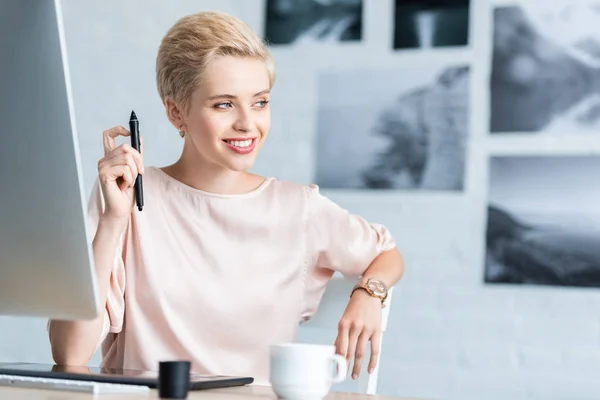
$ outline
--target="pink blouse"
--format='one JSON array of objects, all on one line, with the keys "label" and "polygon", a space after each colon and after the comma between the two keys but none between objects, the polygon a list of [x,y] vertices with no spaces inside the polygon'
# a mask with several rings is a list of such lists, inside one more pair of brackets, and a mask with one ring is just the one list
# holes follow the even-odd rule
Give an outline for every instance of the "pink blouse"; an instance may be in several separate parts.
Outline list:
[{"label": "pink blouse", "polygon": [[[315,312],[329,278],[336,270],[347,276],[360,276],[379,253],[393,248],[395,244],[388,230],[380,224],[372,224],[338,206],[320,193],[316,185],[302,185],[270,178],[254,191],[239,195],[223,195],[204,192],[183,184],[156,167],[146,167],[144,177],[144,210],[133,212],[116,255],[109,286],[104,329],[100,342],[103,357],[102,366],[157,371],[159,360],[190,359],[195,373],[205,374],[253,376],[256,384],[268,384],[269,344],[294,341],[300,321],[309,318]],[[103,206],[100,186],[96,183],[90,202],[90,238],[94,237]]]}]

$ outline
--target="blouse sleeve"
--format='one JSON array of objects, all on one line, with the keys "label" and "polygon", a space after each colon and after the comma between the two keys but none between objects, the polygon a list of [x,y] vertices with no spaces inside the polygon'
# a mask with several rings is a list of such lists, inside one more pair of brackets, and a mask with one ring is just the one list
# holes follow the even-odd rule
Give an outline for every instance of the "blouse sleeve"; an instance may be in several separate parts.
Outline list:
[{"label": "blouse sleeve", "polygon": [[362,275],[372,262],[379,254],[395,247],[395,241],[386,227],[380,224],[370,223],[360,216],[352,214],[321,194],[317,185],[310,185],[308,204],[309,209],[308,228],[308,238],[315,255],[315,268],[339,272],[348,277],[356,277]]},{"label": "blouse sleeve", "polygon": [[[121,236],[118,247],[114,255],[114,259],[110,277],[107,295],[107,299],[104,311],[104,324],[102,332],[97,345],[97,349],[103,343],[109,333],[119,333],[123,325],[125,305],[125,300],[124,296],[126,283],[124,256],[124,244],[128,229],[127,227]],[[97,229],[100,217],[104,210],[104,202],[99,181],[96,181],[90,199],[88,209],[88,219],[89,239],[93,240]]]}]

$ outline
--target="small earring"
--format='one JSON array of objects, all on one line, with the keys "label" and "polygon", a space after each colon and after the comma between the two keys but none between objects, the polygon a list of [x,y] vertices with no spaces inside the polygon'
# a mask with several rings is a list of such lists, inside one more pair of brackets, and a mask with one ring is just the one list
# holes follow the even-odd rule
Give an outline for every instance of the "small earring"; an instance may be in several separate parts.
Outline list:
[{"label": "small earring", "polygon": [[179,134],[182,139],[185,135],[185,132],[181,129],[180,128],[179,133]]}]

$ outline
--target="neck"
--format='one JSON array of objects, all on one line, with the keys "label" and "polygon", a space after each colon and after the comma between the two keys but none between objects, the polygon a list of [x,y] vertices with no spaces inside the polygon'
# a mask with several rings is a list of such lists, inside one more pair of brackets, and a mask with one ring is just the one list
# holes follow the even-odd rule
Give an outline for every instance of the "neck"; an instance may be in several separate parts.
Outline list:
[{"label": "neck", "polygon": [[258,186],[256,176],[245,171],[233,171],[208,161],[200,157],[193,149],[189,149],[187,145],[185,145],[181,156],[177,162],[163,169],[169,175],[187,185],[196,189],[211,193],[220,194],[242,194],[250,191],[254,189]]}]

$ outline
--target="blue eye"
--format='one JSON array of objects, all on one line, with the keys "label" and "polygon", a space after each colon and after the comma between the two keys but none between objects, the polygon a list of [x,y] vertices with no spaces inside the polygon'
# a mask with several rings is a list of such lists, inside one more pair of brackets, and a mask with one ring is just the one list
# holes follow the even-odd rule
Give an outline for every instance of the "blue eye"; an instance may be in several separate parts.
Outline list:
[{"label": "blue eye", "polygon": [[228,102],[224,102],[226,103],[219,103],[214,106],[215,108],[224,109],[228,108],[232,106],[232,104]]},{"label": "blue eye", "polygon": [[263,100],[258,102],[255,104],[259,105],[260,109],[261,108],[267,107],[265,106],[270,102],[267,100]]}]

